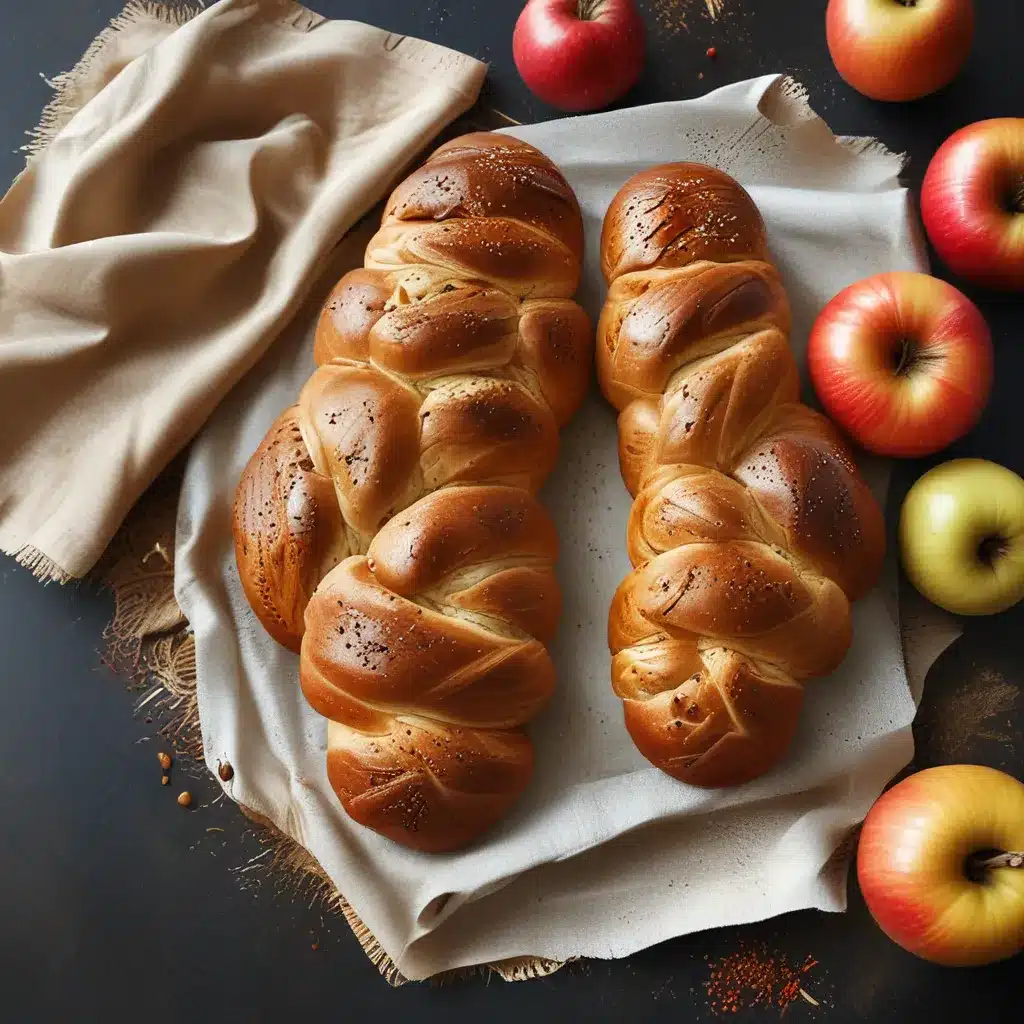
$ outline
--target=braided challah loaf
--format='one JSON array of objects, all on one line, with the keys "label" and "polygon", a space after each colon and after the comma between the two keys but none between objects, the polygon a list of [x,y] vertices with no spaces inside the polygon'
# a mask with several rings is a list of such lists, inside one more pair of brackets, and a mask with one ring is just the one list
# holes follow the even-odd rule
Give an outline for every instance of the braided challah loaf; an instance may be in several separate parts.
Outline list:
[{"label": "braided challah loaf", "polygon": [[838,432],[826,419],[799,402],[798,370],[787,343],[791,312],[777,270],[770,260],[763,221],[748,193],[728,175],[708,167],[678,163],[636,174],[618,193],[605,217],[601,248],[603,274],[611,286],[598,330],[598,371],[603,392],[619,411],[620,465],[634,502],[628,529],[629,555],[635,568],[616,592],[609,618],[613,687],[624,703],[626,725],[638,748],[653,764],[684,782],[704,786],[736,785],[764,773],[784,755],[794,734],[802,705],[804,681],[829,673],[842,662],[851,640],[850,602],[864,595],[878,579],[885,546],[883,516]]},{"label": "braided challah loaf", "polygon": [[434,852],[467,844],[504,814],[529,781],[534,755],[521,728],[548,699],[555,681],[547,649],[560,615],[560,590],[553,570],[558,545],[553,525],[533,495],[555,466],[559,431],[583,400],[592,356],[592,329],[585,314],[570,298],[579,283],[583,223],[573,191],[548,159],[529,145],[498,135],[474,133],[442,146],[395,190],[361,268],[340,280],[323,311],[314,344],[317,367],[293,408],[283,412],[249,463],[240,483],[233,513],[237,563],[248,601],[276,640],[300,652],[301,685],[310,704],[328,719],[328,778],[352,818],[405,845]]}]

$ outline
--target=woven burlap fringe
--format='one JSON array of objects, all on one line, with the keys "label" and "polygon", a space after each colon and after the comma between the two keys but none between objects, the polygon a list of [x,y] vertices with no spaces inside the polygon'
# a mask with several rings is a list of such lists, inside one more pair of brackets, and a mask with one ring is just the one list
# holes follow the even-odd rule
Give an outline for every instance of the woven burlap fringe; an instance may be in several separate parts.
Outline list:
[{"label": "woven burlap fringe", "polygon": [[16,562],[29,570],[36,578],[46,582],[58,582],[62,584],[70,582],[73,578],[59,565],[48,556],[31,545],[26,545],[12,552],[6,552],[15,558]]},{"label": "woven burlap fringe", "polygon": [[128,64],[174,30],[189,21],[205,7],[202,0],[187,3],[168,0],[158,3],[141,0],[130,0],[125,7],[93,41],[73,68],[54,77],[44,79],[54,92],[53,97],[44,109],[37,126],[27,133],[30,141],[22,147],[30,162],[33,156],[41,152],[86,102],[94,96]]},{"label": "woven burlap fringe", "polygon": [[[135,506],[90,577],[113,593],[116,608],[106,633],[110,667],[129,678],[135,690],[144,689],[136,705],[136,711],[159,723],[161,733],[174,743],[177,753],[202,761],[194,638],[173,594],[173,560],[175,519],[184,463],[184,455],[167,468]],[[130,1],[92,43],[73,69],[46,80],[55,93],[23,148],[29,165],[82,107],[131,62],[204,9],[204,3]],[[343,916],[365,953],[391,985],[405,984],[406,979],[308,850],[266,820],[242,806],[242,813],[261,829],[258,840],[272,851],[268,871],[292,891]],[[510,982],[550,975],[564,964],[540,958],[520,957],[439,975],[431,981],[442,982],[479,973],[494,974]],[[72,578],[38,549],[27,546],[12,553],[39,578],[67,583]],[[492,109],[477,107],[449,129],[446,136],[518,122]],[[290,0],[279,0],[283,19],[303,32],[314,28],[325,19]]]}]

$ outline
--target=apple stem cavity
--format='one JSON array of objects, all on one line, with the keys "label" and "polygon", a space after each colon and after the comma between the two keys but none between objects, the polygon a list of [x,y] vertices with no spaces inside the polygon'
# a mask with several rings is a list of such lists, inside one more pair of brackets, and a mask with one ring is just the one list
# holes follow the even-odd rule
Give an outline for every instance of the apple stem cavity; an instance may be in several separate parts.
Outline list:
[{"label": "apple stem cavity", "polygon": [[908,376],[918,364],[928,358],[920,350],[916,342],[909,338],[903,338],[899,342],[893,358],[894,372],[897,377]]},{"label": "apple stem cavity", "polygon": [[1009,544],[1003,536],[993,535],[982,539],[978,546],[977,553],[979,561],[988,566],[992,566],[996,560],[1006,553]]},{"label": "apple stem cavity", "polygon": [[1015,214],[1024,214],[1024,176],[1021,176],[1011,190],[1007,203],[1010,213]]},{"label": "apple stem cavity", "polygon": [[914,339],[904,337],[898,341],[897,346],[892,355],[892,365],[895,376],[900,377],[905,377],[931,362],[941,362],[942,357],[927,349],[922,349]]},{"label": "apple stem cavity", "polygon": [[578,0],[577,5],[577,16],[580,21],[591,21],[596,19],[604,5],[604,0]]}]

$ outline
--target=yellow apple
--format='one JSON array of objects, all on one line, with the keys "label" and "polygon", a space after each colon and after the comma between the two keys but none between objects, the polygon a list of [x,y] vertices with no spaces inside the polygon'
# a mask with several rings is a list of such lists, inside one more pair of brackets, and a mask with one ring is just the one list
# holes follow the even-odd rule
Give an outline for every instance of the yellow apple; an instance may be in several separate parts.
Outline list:
[{"label": "yellow apple", "polygon": [[1005,610],[1024,598],[1024,480],[1009,469],[981,459],[958,459],[944,463],[922,476],[911,488],[901,510],[899,530],[903,566],[912,584],[929,600],[948,611],[963,615],[988,615]]},{"label": "yellow apple", "polygon": [[1024,947],[1024,784],[995,769],[970,765],[948,765],[922,771],[897,784],[877,801],[866,817],[859,842],[857,868],[859,883],[869,910],[883,931],[901,946],[924,959],[950,966],[980,965],[1012,956]]}]

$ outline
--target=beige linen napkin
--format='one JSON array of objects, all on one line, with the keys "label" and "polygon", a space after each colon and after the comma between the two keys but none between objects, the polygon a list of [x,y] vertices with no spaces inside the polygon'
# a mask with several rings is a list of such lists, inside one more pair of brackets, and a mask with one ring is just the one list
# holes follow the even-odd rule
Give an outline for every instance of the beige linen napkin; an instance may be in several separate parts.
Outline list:
[{"label": "beige linen napkin", "polygon": [[486,72],[483,63],[440,46],[352,22],[328,21],[287,0],[224,0],[171,26],[132,4],[119,22],[138,21],[141,54],[134,59],[127,32],[116,32],[126,65],[45,145],[0,203],[0,547],[47,578],[78,578],[92,567],[137,498],[290,321],[340,237],[379,200],[434,135],[474,103]]}]

